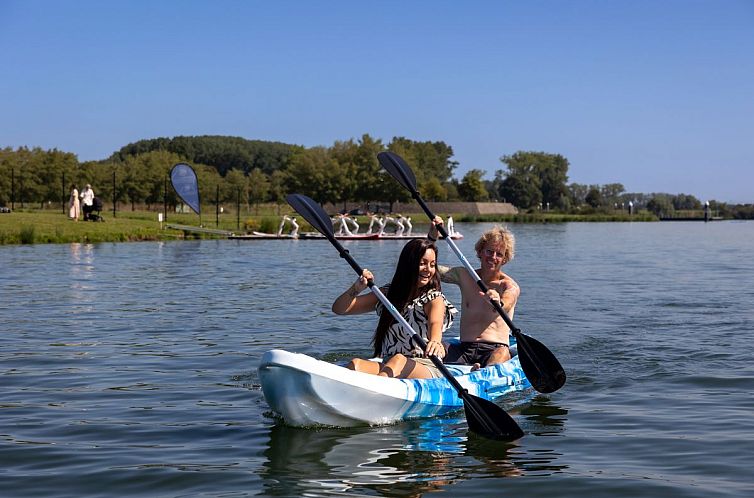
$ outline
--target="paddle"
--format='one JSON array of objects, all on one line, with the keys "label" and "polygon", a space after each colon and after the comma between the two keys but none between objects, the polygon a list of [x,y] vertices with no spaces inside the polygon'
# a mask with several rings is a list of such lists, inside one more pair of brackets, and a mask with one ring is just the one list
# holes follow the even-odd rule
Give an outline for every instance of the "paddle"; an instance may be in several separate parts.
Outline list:
[{"label": "paddle", "polygon": [[[463,402],[467,420],[470,429],[477,434],[494,439],[510,441],[520,438],[524,435],[517,423],[502,408],[490,401],[473,395],[463,388],[447,369],[438,357],[431,355],[430,359],[454,388]],[[301,194],[291,194],[286,197],[287,202],[312,226],[326,237],[359,276],[364,271],[336,239],[334,235],[330,218],[318,204],[308,197]],[[421,336],[415,333],[408,323],[372,280],[368,280],[368,286],[378,299],[390,312],[406,331],[413,331],[412,339],[423,348],[426,349],[426,343]]]},{"label": "paddle", "polygon": [[[566,375],[560,363],[551,351],[539,341],[521,332],[513,323],[499,302],[489,299],[492,305],[509,327],[517,342],[520,361],[524,372],[534,388],[538,391],[544,393],[554,392],[564,385],[566,379]],[[383,168],[395,178],[400,184],[411,192],[412,196],[419,204],[432,221],[435,217],[416,189],[416,179],[411,169],[400,156],[392,152],[382,152],[378,154],[378,159]],[[482,291],[486,293],[488,288],[452,240],[443,226],[438,225],[440,233]]]}]

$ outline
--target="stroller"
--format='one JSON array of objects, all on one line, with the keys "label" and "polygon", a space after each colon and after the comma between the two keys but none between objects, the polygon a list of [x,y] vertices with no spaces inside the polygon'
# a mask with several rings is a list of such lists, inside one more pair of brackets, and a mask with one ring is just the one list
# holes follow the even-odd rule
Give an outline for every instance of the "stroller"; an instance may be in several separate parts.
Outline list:
[{"label": "stroller", "polygon": [[92,205],[91,210],[88,215],[88,221],[99,221],[103,222],[104,218],[100,215],[103,208],[103,204],[100,198],[94,196]]}]

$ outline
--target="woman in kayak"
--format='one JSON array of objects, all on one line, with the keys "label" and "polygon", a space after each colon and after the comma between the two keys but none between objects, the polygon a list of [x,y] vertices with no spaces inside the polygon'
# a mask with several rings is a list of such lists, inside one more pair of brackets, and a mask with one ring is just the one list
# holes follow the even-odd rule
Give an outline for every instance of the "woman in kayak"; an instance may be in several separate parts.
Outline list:
[{"label": "woman in kayak", "polygon": [[436,269],[437,248],[432,240],[416,239],[408,242],[402,250],[391,283],[383,289],[388,299],[412,327],[427,343],[427,349],[423,350],[411,337],[413,332],[404,330],[373,293],[361,294],[368,287],[367,282],[374,277],[369,270],[364,269],[362,274],[332,305],[333,312],[342,316],[376,311],[380,318],[373,337],[374,355],[382,358],[382,363],[356,358],[347,365],[349,369],[387,377],[410,378],[433,378],[442,376],[429,357],[434,354],[441,359],[446,355],[442,343],[442,333],[452,325],[453,316],[457,311],[441,292],[441,284]]}]

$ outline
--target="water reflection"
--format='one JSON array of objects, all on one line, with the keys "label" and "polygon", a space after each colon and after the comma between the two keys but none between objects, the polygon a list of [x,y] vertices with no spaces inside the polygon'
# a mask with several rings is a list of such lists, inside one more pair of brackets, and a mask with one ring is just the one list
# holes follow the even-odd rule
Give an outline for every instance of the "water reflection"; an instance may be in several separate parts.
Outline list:
[{"label": "water reflection", "polygon": [[93,300],[93,295],[89,291],[94,288],[93,279],[95,278],[94,263],[94,246],[91,244],[73,243],[69,245],[70,263],[69,285],[71,302],[76,303],[78,311],[90,311]]},{"label": "water reflection", "polygon": [[[459,482],[471,479],[516,477],[529,473],[550,473],[563,470],[565,466],[557,463],[558,453],[527,447],[528,438],[512,444],[485,439],[469,432],[464,418],[439,418],[382,427],[341,429],[333,428],[305,429],[278,425],[271,427],[262,472],[264,494],[274,496],[330,495],[335,494],[414,496],[450,487]],[[562,421],[545,413],[565,413],[551,405],[546,411],[536,407],[527,416],[538,414],[534,424],[539,428],[551,425],[562,427]]]},{"label": "water reflection", "polygon": [[529,404],[521,408],[518,412],[522,416],[526,417],[530,434],[541,436],[550,436],[560,434],[564,429],[567,418],[568,411],[560,406],[554,404],[548,397],[539,395],[534,397]]}]

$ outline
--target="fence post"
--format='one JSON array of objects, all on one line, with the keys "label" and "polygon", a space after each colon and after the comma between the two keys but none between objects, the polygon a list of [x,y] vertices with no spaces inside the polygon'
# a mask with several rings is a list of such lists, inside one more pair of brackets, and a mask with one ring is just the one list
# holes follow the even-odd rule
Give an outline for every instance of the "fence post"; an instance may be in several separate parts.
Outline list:
[{"label": "fence post", "polygon": [[163,208],[164,214],[164,219],[166,223],[168,218],[167,215],[167,192],[168,176],[166,175],[164,179],[164,204]]},{"label": "fence post", "polygon": [[113,165],[112,182],[112,186],[113,190],[112,194],[113,210],[113,218],[117,217],[116,216],[117,207],[116,205],[117,201],[116,192],[116,174],[115,165]]}]

